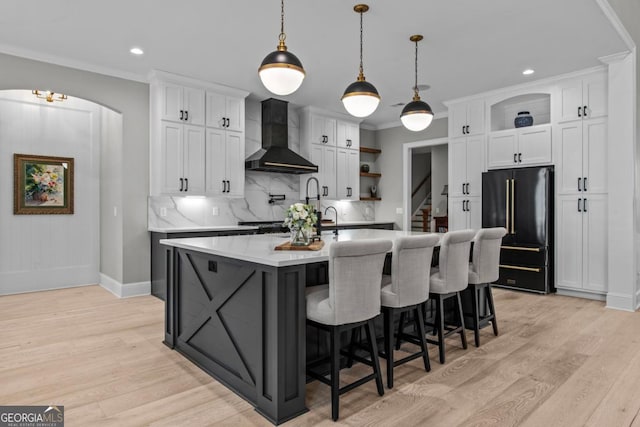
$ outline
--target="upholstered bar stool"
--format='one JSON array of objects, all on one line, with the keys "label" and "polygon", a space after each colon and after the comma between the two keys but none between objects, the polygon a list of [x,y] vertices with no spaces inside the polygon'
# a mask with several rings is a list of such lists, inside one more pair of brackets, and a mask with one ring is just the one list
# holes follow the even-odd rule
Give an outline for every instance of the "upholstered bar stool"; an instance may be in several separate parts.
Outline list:
[{"label": "upholstered bar stool", "polygon": [[[418,235],[397,238],[394,242],[391,263],[391,275],[383,275],[381,294],[381,302],[384,319],[384,351],[382,355],[387,361],[387,388],[393,388],[393,373],[395,367],[422,356],[426,372],[430,371],[430,363],[426,344],[424,326],[424,318],[422,306],[429,296],[429,285],[431,262],[434,247],[440,239],[440,235]],[[405,341],[410,342],[420,347],[420,351],[394,361],[394,315],[408,312],[413,312],[417,336],[406,334],[403,329],[403,321],[399,326],[397,337],[397,342]]]},{"label": "upholstered bar stool", "polygon": [[[335,242],[329,247],[329,284],[308,288],[306,297],[307,305],[307,323],[318,328],[328,331],[330,336],[330,379],[312,370],[317,363],[307,367],[307,375],[331,386],[332,419],[337,421],[339,414],[339,395],[375,378],[378,393],[381,397],[384,393],[377,351],[373,319],[380,314],[380,286],[385,257],[392,248],[392,242],[388,240],[375,240]],[[340,336],[342,332],[361,328],[364,327],[369,345],[370,360],[357,356],[352,358],[373,367],[373,373],[341,388],[339,380],[340,360]]]},{"label": "upholstered bar stool", "polygon": [[[460,334],[462,346],[466,350],[467,345],[460,293],[468,286],[469,261],[471,240],[475,234],[473,230],[463,230],[447,232],[442,239],[439,255],[439,266],[430,277],[430,299],[434,299],[436,303],[435,322],[434,326],[437,331],[438,341],[427,339],[427,342],[438,345],[440,363],[445,363],[445,338],[456,333]],[[444,300],[455,297],[456,315],[459,324],[450,327],[445,326],[444,305]]]},{"label": "upholstered bar stool", "polygon": [[[499,277],[499,264],[502,239],[508,230],[502,227],[481,229],[477,232],[473,240],[473,250],[472,261],[469,267],[468,280],[469,283],[468,288],[472,295],[472,310],[471,317],[473,325],[475,346],[480,347],[480,338],[479,334],[480,328],[486,326],[491,322],[495,337],[498,335],[498,329],[491,287],[491,283],[495,282]],[[480,290],[484,288],[484,298],[489,311],[485,316],[480,316]]]}]

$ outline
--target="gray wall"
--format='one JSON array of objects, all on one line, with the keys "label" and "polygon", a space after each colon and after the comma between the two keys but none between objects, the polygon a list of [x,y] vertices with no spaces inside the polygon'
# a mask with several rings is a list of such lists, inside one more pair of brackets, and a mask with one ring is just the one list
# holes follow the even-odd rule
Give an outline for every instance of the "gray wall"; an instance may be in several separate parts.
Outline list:
[{"label": "gray wall", "polygon": [[[420,183],[431,171],[431,153],[412,153],[412,164],[411,169],[412,173],[411,180],[411,186],[410,186],[412,193]],[[431,190],[431,186],[428,181],[412,198],[412,212],[414,212],[421,204]]]},{"label": "gray wall", "polygon": [[395,209],[403,207],[403,177],[402,148],[404,143],[447,137],[449,121],[445,118],[434,120],[427,130],[419,132],[408,131],[402,126],[376,131],[376,144],[382,151],[378,159],[380,170],[382,176],[379,181],[379,194],[382,199],[376,206],[376,221],[384,221],[395,222],[398,229],[402,228],[402,214],[397,214]]},{"label": "gray wall", "polygon": [[[122,216],[122,253],[106,254],[117,259],[102,260],[107,264],[113,264],[116,272],[118,263],[122,265],[122,283],[140,282],[149,280],[149,267],[150,263],[147,227],[147,202],[149,167],[149,86],[146,84],[7,55],[0,53],[0,68],[2,75],[0,82],[0,89],[47,89],[92,101],[121,113],[123,122],[123,147],[120,162],[122,173],[122,193],[121,208],[118,214]],[[103,232],[117,233],[121,230],[103,230]]]},{"label": "gray wall", "polygon": [[441,195],[444,185],[448,184],[448,145],[446,144],[436,146],[432,147],[431,159],[432,181],[433,194],[432,195],[433,216],[443,216],[447,215],[447,196]]}]

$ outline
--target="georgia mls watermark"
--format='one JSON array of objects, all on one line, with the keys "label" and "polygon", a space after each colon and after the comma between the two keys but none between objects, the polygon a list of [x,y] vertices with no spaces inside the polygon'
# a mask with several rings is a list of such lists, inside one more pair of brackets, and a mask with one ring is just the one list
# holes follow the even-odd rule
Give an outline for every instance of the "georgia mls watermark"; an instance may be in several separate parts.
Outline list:
[{"label": "georgia mls watermark", "polygon": [[64,427],[64,406],[0,406],[0,427]]}]

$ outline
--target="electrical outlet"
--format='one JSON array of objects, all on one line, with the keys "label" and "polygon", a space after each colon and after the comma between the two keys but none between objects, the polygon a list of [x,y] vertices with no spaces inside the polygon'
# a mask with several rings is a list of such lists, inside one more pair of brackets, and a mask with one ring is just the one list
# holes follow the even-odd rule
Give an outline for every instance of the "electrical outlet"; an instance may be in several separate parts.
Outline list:
[{"label": "electrical outlet", "polygon": [[113,209],[113,216],[116,217],[117,217],[117,206],[114,206]]},{"label": "electrical outlet", "polygon": [[218,216],[219,214],[219,207],[212,207],[212,215],[214,216]]},{"label": "electrical outlet", "polygon": [[160,210],[160,215],[161,217],[165,217],[167,216],[167,212],[166,207],[161,207]]}]

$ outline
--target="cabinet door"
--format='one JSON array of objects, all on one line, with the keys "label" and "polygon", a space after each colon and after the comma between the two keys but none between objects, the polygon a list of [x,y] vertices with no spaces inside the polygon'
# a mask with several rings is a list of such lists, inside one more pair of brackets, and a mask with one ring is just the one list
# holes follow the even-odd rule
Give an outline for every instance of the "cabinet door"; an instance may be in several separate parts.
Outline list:
[{"label": "cabinet door", "polygon": [[467,146],[466,148],[467,138],[459,138],[450,141],[449,146],[449,169],[448,173],[449,177],[449,185],[448,189],[449,193],[449,197],[466,196],[467,169]]},{"label": "cabinet door", "polygon": [[467,174],[466,181],[468,185],[466,187],[467,196],[481,196],[482,184],[482,173],[484,170],[484,136],[477,136],[473,137],[467,138],[466,147],[466,164]]},{"label": "cabinet door", "polygon": [[607,211],[607,195],[590,195],[584,198],[583,207],[583,288],[588,290],[605,292],[608,288],[607,282],[608,266]]},{"label": "cabinet door", "polygon": [[322,116],[312,115],[311,118],[311,142],[319,144],[327,144],[329,140],[329,136],[327,132],[326,125],[326,118]]},{"label": "cabinet door", "polygon": [[185,111],[185,122],[191,124],[204,126],[205,122],[205,92],[202,90],[191,88],[187,88],[185,87],[183,91],[183,107]]},{"label": "cabinet door", "polygon": [[224,119],[226,116],[226,97],[217,93],[207,92],[206,95],[206,126],[219,129],[225,129],[226,124]]},{"label": "cabinet door", "polygon": [[606,74],[602,73],[586,78],[583,82],[583,104],[587,106],[586,111],[582,116],[586,119],[596,118],[606,116],[608,113],[608,93],[607,78]]},{"label": "cabinet door", "polygon": [[558,126],[556,131],[557,139],[555,144],[556,154],[556,162],[557,166],[555,176],[555,183],[557,194],[580,194],[582,186],[578,187],[578,178],[583,177],[582,168],[582,121],[573,121]]},{"label": "cabinet door", "polygon": [[241,133],[233,132],[226,132],[225,146],[226,158],[226,178],[228,182],[227,195],[234,196],[240,196],[244,195],[244,186],[245,176],[244,161],[245,147],[243,135]]},{"label": "cabinet door", "polygon": [[238,98],[226,97],[226,116],[228,120],[228,124],[227,131],[243,132],[245,120],[244,119],[244,100]]},{"label": "cabinet door", "polygon": [[449,108],[449,116],[452,124],[451,127],[451,137],[457,137],[466,135],[467,115],[467,104],[463,104],[465,103],[455,105]]},{"label": "cabinet door", "polygon": [[533,165],[550,164],[552,159],[551,130],[550,124],[522,129],[518,131],[518,149],[520,165]]},{"label": "cabinet door", "polygon": [[583,213],[578,211],[578,203],[579,197],[576,195],[565,195],[557,197],[556,212],[557,212],[556,239],[557,260],[556,264],[557,272],[557,287],[578,289],[582,288],[582,282],[583,244],[582,240],[583,234]]},{"label": "cabinet door", "polygon": [[349,142],[349,148],[353,150],[359,150],[360,144],[360,128],[358,124],[350,123],[346,126],[348,131],[347,134]]},{"label": "cabinet door", "polygon": [[578,79],[562,82],[559,86],[557,110],[558,112],[558,123],[575,120],[581,120],[582,112],[581,114],[583,104],[582,99],[582,79]]},{"label": "cabinet door", "polygon": [[163,84],[161,87],[162,94],[161,95],[161,119],[177,122],[182,122],[180,110],[184,110],[182,97],[183,95],[183,89],[181,86],[170,84]]},{"label": "cabinet door", "polygon": [[336,195],[338,199],[348,199],[349,176],[348,163],[348,154],[349,150],[345,148],[337,148],[336,169],[337,182],[336,183]]},{"label": "cabinet door", "polygon": [[185,179],[184,191],[188,194],[204,194],[205,190],[205,132],[203,127],[191,126],[185,125],[183,132],[183,150],[184,156],[183,163],[184,167],[183,176]]},{"label": "cabinet door", "polygon": [[323,157],[322,168],[323,166],[321,186],[327,186],[327,194],[324,198],[333,199],[337,199],[337,190],[336,186],[337,182],[337,169],[336,165],[337,155],[335,147],[325,146],[323,149]]},{"label": "cabinet door", "polygon": [[337,121],[336,126],[336,146],[339,148],[348,148],[348,144],[347,140],[349,139],[349,133],[348,135],[349,130],[348,128],[349,124],[347,122]]},{"label": "cabinet door", "polygon": [[325,144],[331,146],[336,146],[337,132],[337,121],[334,119],[326,118],[324,121],[324,127],[325,131],[324,132],[328,138],[328,142]]},{"label": "cabinet door", "polygon": [[606,117],[592,120],[584,120],[582,129],[583,141],[583,171],[584,177],[588,180],[582,185],[588,193],[606,193],[608,188],[607,181],[607,134],[608,134]]},{"label": "cabinet door", "polygon": [[472,197],[467,200],[467,211],[468,217],[467,228],[475,230],[482,228],[482,206],[480,197]]},{"label": "cabinet door", "polygon": [[518,165],[517,160],[517,131],[513,130],[490,135],[488,145],[488,156],[487,165],[489,169],[500,168],[510,168]]},{"label": "cabinet door", "polygon": [[484,116],[485,106],[483,100],[479,100],[475,101],[472,101],[467,104],[467,135],[476,135],[484,133]]},{"label": "cabinet door", "polygon": [[[323,164],[324,160],[324,146],[319,144],[310,144],[309,159],[313,164],[318,165],[318,172],[310,175],[304,174],[300,176],[300,199],[304,200],[307,195],[306,191],[308,179],[311,177],[315,177],[319,181],[320,191],[320,196],[323,197],[323,188],[322,190],[324,175],[323,176],[324,166]],[[316,200],[317,196],[315,184],[314,182],[310,182],[308,187],[309,189],[309,195],[310,201]]]},{"label": "cabinet door", "polygon": [[460,230],[468,228],[468,215],[466,211],[466,203],[468,199],[460,197],[455,198],[449,198],[448,221],[448,230],[451,231]]},{"label": "cabinet door", "polygon": [[360,192],[360,178],[359,171],[360,159],[360,155],[359,151],[353,150],[348,150],[348,160],[349,182],[349,189],[350,187],[349,198],[351,200],[359,200]]},{"label": "cabinet door", "polygon": [[183,125],[162,121],[161,124],[161,156],[162,160],[161,189],[161,193],[179,193],[181,190],[181,179],[183,179]]},{"label": "cabinet door", "polygon": [[224,181],[226,178],[226,146],[225,139],[226,135],[225,131],[207,128],[206,137],[206,192],[210,194],[219,195],[223,195],[226,187]]}]

